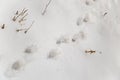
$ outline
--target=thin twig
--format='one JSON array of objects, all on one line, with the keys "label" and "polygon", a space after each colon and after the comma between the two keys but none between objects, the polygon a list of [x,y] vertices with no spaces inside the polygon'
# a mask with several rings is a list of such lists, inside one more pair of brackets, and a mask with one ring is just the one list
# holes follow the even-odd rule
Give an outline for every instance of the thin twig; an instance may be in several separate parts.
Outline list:
[{"label": "thin twig", "polygon": [[18,29],[16,30],[17,32],[24,31],[25,35],[27,33],[30,28],[31,28],[34,23],[34,21],[33,21],[30,26],[29,28],[22,29]]},{"label": "thin twig", "polygon": [[30,27],[26,29],[24,33],[26,34],[28,31],[33,25],[35,21],[33,21],[30,26]]},{"label": "thin twig", "polygon": [[27,12],[19,21],[20,24],[21,22],[27,20],[25,18],[28,14]]},{"label": "thin twig", "polygon": [[16,32],[19,32],[25,30],[27,29],[17,29]]},{"label": "thin twig", "polygon": [[93,54],[97,52],[94,50],[85,50],[85,53]]},{"label": "thin twig", "polygon": [[25,7],[21,13],[21,17],[22,16],[29,10],[27,8],[25,11]]},{"label": "thin twig", "polygon": [[25,7],[19,15],[17,10],[17,13],[16,11],[17,16],[14,16],[12,20],[15,21],[16,21],[19,16],[23,16],[28,10],[27,8],[25,11]]},{"label": "thin twig", "polygon": [[52,0],[48,0],[50,1],[46,4],[44,11],[43,9],[42,15],[44,15],[46,13],[47,9],[50,4]]}]

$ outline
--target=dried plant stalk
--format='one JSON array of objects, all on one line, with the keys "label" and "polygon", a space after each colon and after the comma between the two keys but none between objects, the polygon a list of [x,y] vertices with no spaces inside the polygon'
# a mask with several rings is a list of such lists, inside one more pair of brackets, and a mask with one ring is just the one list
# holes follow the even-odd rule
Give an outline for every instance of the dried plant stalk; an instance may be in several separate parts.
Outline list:
[{"label": "dried plant stalk", "polygon": [[24,15],[19,21],[19,23],[20,23],[26,20],[25,18],[28,14],[28,13]]},{"label": "dried plant stalk", "polygon": [[24,29],[17,29],[16,32],[24,31],[25,35],[27,33],[29,29],[33,26],[34,22],[34,20],[29,27]]},{"label": "dried plant stalk", "polygon": [[[25,17],[28,13],[26,13],[28,11],[28,9],[25,9],[25,8],[19,13],[19,11],[16,11],[15,15],[12,20],[11,20],[16,21],[20,16],[24,16]],[[26,13],[26,14],[25,13]],[[25,16],[24,15],[25,15]]]},{"label": "dried plant stalk", "polygon": [[46,4],[44,9],[42,13],[43,16],[46,12],[47,10],[47,9],[50,4],[52,0],[49,0],[47,4]]},{"label": "dried plant stalk", "polygon": [[85,50],[85,53],[92,54],[96,53],[96,51],[94,50]]},{"label": "dried plant stalk", "polygon": [[35,21],[33,21],[29,28],[28,28],[24,31],[25,35],[28,31],[33,25]]}]

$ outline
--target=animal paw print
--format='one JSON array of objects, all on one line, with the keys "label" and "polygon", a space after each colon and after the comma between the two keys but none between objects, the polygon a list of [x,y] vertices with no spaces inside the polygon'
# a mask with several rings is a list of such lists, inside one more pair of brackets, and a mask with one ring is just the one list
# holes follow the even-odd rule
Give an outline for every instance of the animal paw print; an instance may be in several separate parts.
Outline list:
[{"label": "animal paw print", "polygon": [[53,49],[49,52],[48,57],[50,59],[54,59],[58,57],[61,53],[61,51],[57,49]]},{"label": "animal paw print", "polygon": [[5,73],[5,76],[8,77],[13,77],[17,75],[24,69],[25,65],[25,61],[20,60],[16,60],[18,61],[13,62],[7,69]]},{"label": "animal paw print", "polygon": [[59,38],[58,39],[56,42],[56,44],[69,43],[70,41],[69,36],[62,36]]}]

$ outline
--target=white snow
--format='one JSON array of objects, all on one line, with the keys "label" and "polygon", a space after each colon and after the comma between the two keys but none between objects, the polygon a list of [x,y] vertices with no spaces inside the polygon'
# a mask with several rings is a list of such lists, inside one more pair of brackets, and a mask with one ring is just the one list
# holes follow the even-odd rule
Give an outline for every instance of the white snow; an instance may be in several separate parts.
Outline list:
[{"label": "white snow", "polygon": [[[120,22],[120,0],[51,0],[50,4],[48,0],[0,0],[0,80],[120,80]],[[27,9],[28,16],[25,17],[26,20],[22,23],[25,25],[22,25],[16,21],[12,21],[12,19],[15,15],[16,11],[21,12],[24,8]],[[21,68],[19,69],[12,69],[13,64],[18,61],[21,64],[16,66]],[[5,24],[5,28],[1,30],[2,24]],[[22,29],[22,31],[16,32],[17,29]],[[24,31],[27,29],[29,29],[25,35]],[[95,53],[89,53],[91,51],[95,51]],[[46,9],[45,13],[43,14],[44,9]],[[88,54],[84,51],[88,50]],[[34,23],[31,27],[31,25],[34,20]],[[26,51],[27,48],[27,53]]]}]

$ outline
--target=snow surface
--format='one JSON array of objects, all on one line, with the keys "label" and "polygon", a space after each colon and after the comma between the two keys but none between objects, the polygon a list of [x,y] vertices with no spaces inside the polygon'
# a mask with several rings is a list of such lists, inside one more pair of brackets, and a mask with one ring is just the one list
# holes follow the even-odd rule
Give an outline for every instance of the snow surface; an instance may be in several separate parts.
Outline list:
[{"label": "snow surface", "polygon": [[[120,22],[120,0],[50,0],[52,1],[46,0],[0,0],[0,25],[5,24],[5,28],[0,30],[0,80],[120,80]],[[28,9],[28,15],[25,22],[23,26],[17,22],[11,21],[17,10],[21,11],[23,8]],[[24,31],[16,32],[16,29],[23,29],[29,27],[34,20],[34,23],[25,35]],[[96,51],[92,54],[90,53],[85,53],[90,50]],[[44,11],[47,4],[46,12],[42,14]]]}]

